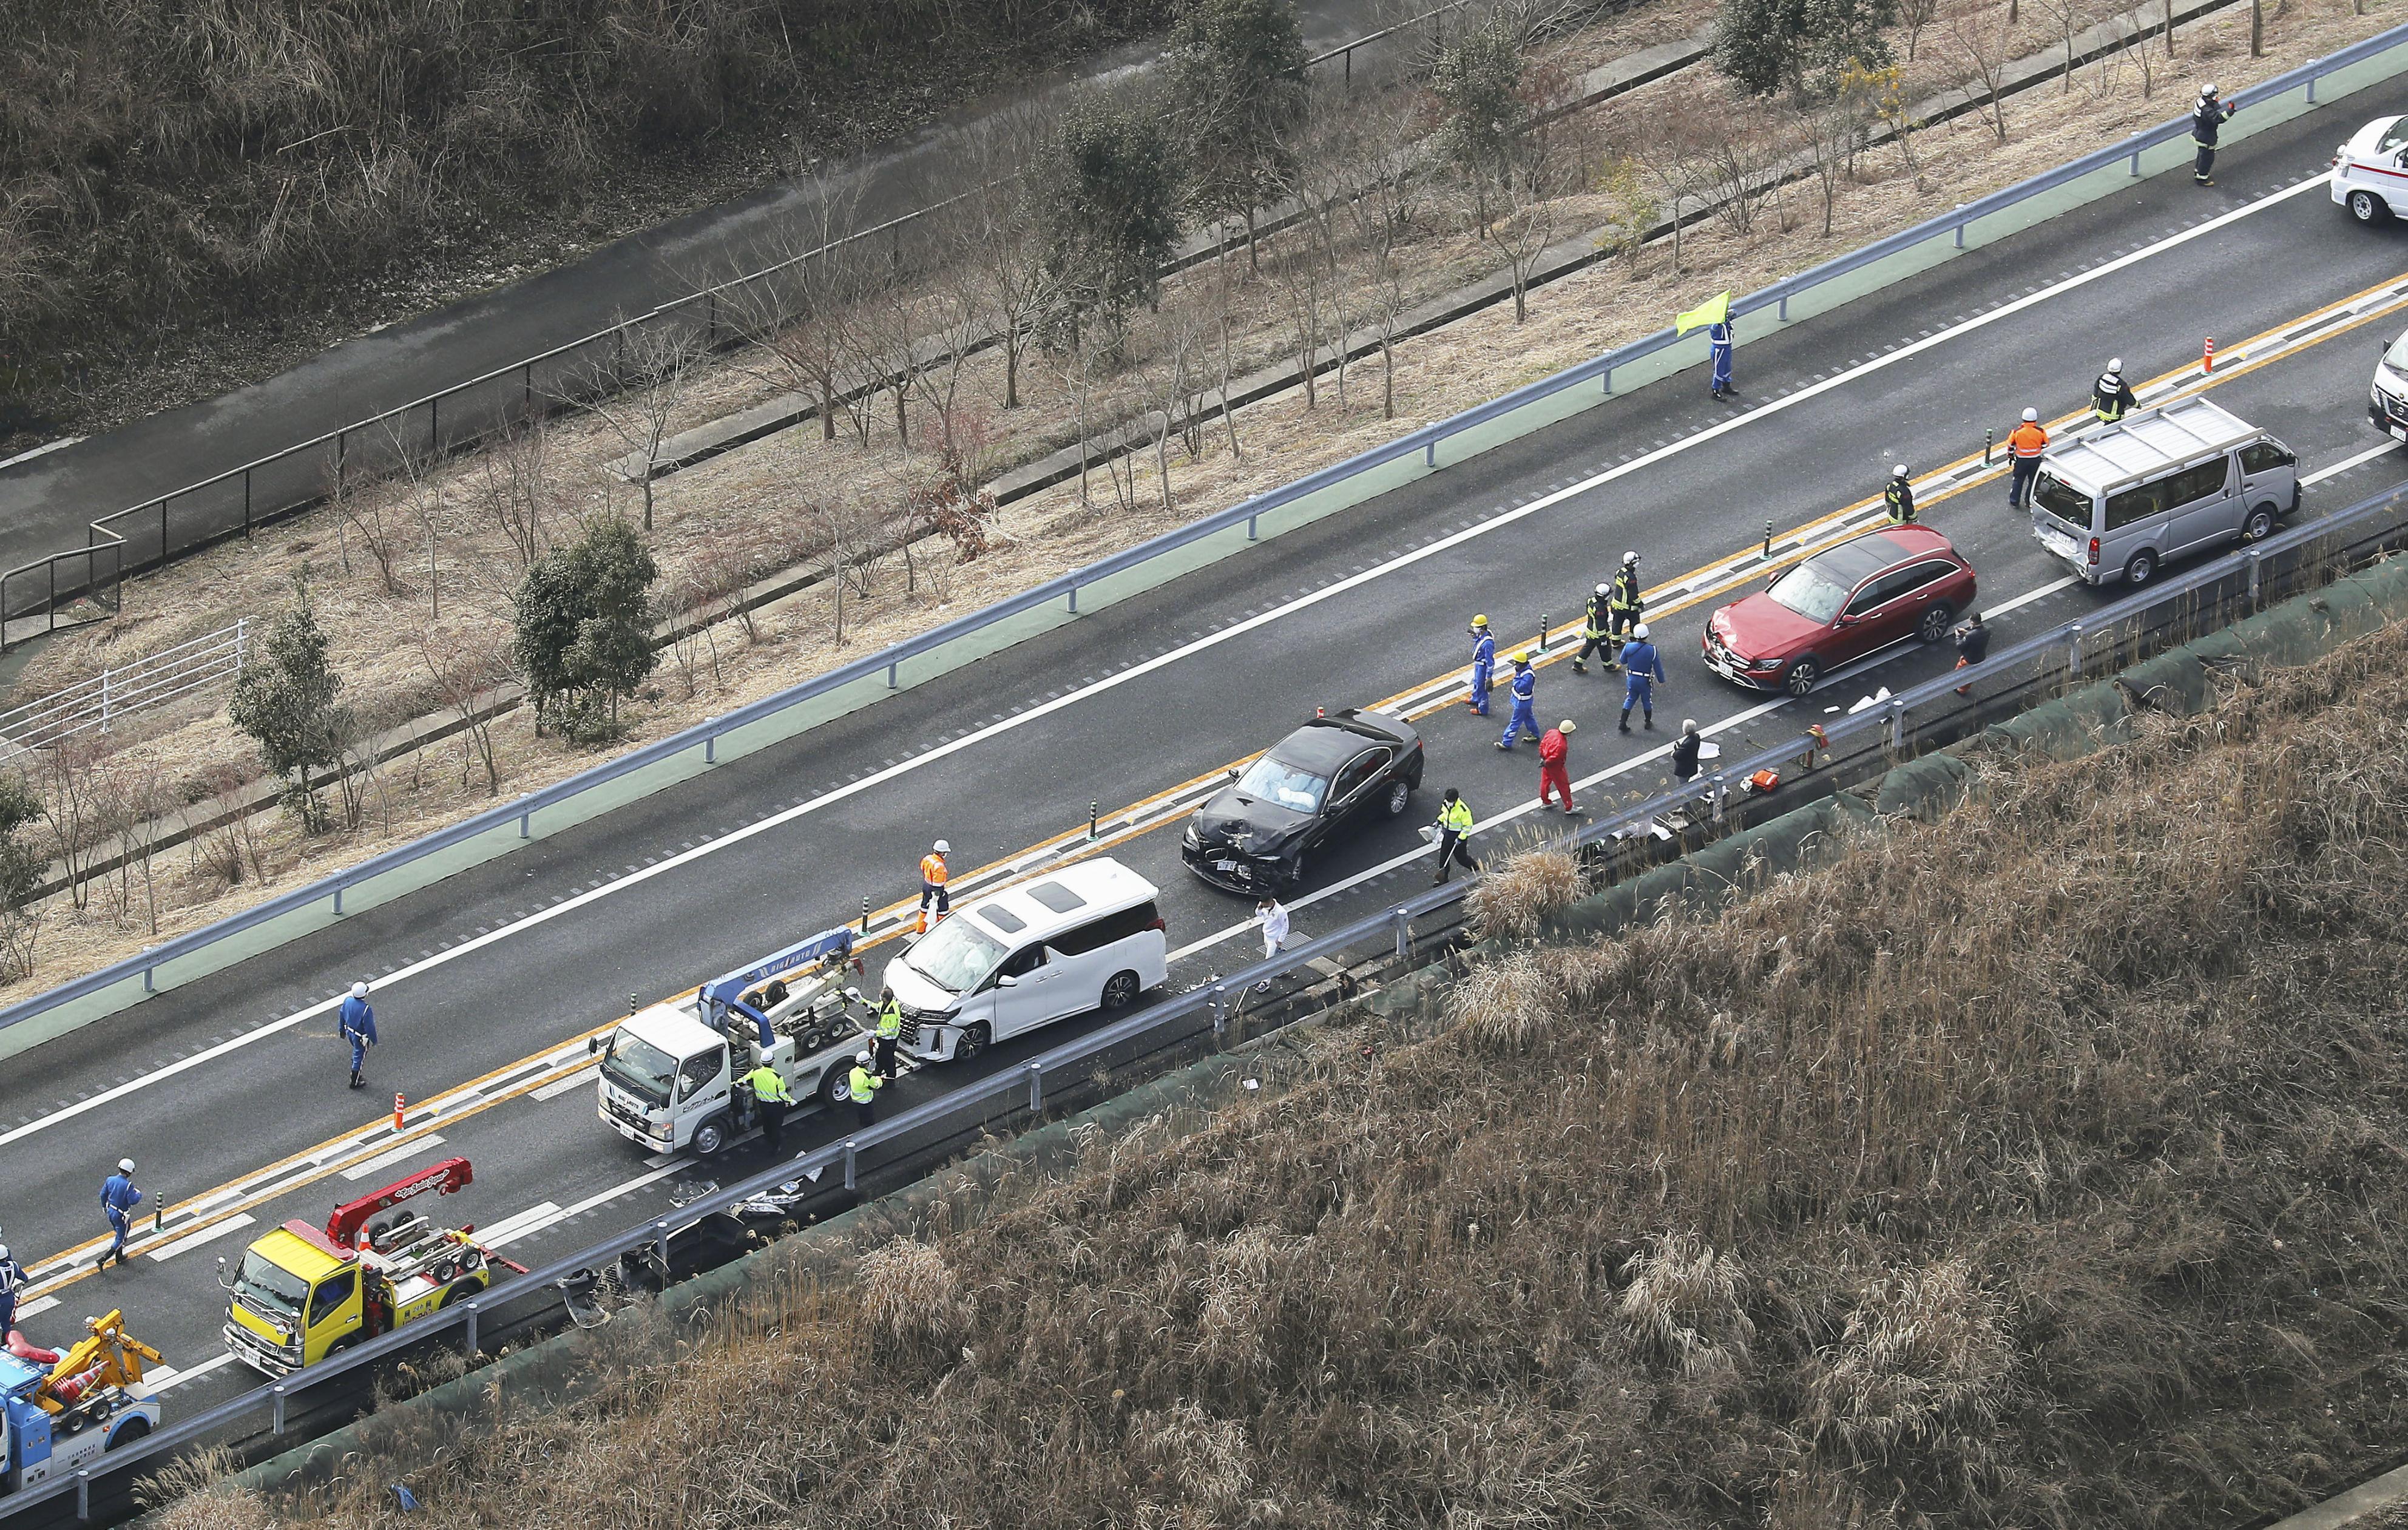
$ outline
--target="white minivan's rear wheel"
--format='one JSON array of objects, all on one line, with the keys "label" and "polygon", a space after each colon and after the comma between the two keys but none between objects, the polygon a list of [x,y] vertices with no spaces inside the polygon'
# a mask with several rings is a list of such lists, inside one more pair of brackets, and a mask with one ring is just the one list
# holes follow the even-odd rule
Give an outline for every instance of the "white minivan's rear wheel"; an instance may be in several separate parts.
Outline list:
[{"label": "white minivan's rear wheel", "polygon": [[1141,990],[1140,980],[1137,972],[1125,970],[1113,975],[1102,988],[1100,1003],[1101,1007],[1106,1011],[1124,1009],[1134,1002]]},{"label": "white minivan's rear wheel", "polygon": [[2369,190],[2359,189],[2352,192],[2347,200],[2347,207],[2353,218],[2361,223],[2370,224],[2380,221],[2388,214],[2389,208],[2385,199]]}]

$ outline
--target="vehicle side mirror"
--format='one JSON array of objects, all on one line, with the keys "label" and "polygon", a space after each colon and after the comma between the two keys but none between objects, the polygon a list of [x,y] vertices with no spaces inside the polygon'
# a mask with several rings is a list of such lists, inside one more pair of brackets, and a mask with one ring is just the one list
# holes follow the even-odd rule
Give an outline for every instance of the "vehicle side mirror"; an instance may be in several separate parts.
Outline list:
[{"label": "vehicle side mirror", "polygon": [[1851,626],[1856,623],[1859,619],[1856,614],[1842,612],[1837,619],[1836,625],[1842,626]]},{"label": "vehicle side mirror", "polygon": [[590,1057],[598,1055],[602,1046],[602,1038],[597,1035],[588,1038],[588,1052]]},{"label": "vehicle side mirror", "polygon": [[1236,767],[1230,767],[1226,773],[1227,779],[1234,781],[1240,779],[1240,771]]},{"label": "vehicle side mirror", "polygon": [[1017,976],[1008,974],[997,977],[996,987],[1013,987],[1018,985],[1019,979]]},{"label": "vehicle side mirror", "polygon": [[219,1284],[223,1288],[229,1290],[233,1289],[234,1282],[226,1257],[221,1254],[216,1260],[216,1274]]}]

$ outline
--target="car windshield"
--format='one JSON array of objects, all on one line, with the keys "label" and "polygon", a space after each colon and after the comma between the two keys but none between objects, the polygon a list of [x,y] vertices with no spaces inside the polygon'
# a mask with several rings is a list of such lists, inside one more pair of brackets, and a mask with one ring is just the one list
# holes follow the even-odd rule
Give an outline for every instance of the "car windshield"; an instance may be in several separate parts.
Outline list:
[{"label": "car windshield", "polygon": [[1306,814],[1319,812],[1330,783],[1326,778],[1268,754],[1257,759],[1241,776],[1236,785],[1239,793]]},{"label": "car windshield", "polygon": [[2408,372],[2408,333],[2403,333],[2384,355],[2383,365],[2394,372]]},{"label": "car windshield", "polygon": [[2408,115],[2394,120],[2382,133],[2377,147],[2377,153],[2390,153],[2408,146]]},{"label": "car windshield", "polygon": [[261,1309],[298,1318],[309,1287],[298,1277],[253,1251],[246,1253],[234,1285],[236,1293]]},{"label": "car windshield", "polygon": [[670,1084],[678,1070],[677,1059],[623,1028],[614,1035],[602,1065],[602,1076],[615,1086],[656,1108],[668,1104]]},{"label": "car windshield", "polygon": [[2041,508],[2071,527],[2087,531],[2092,522],[2092,500],[2088,493],[2063,483],[2052,473],[2044,471],[2038,476],[2033,491],[2033,501]]},{"label": "car windshield", "polygon": [[1773,582],[1767,592],[1772,601],[1814,622],[1828,624],[1837,617],[1850,593],[1851,586],[1836,582],[1812,560],[1794,568]]},{"label": "car windshield", "polygon": [[979,929],[969,918],[957,916],[944,920],[932,933],[913,945],[903,959],[912,969],[944,990],[956,994],[968,991],[981,982],[1007,952],[1004,946]]}]

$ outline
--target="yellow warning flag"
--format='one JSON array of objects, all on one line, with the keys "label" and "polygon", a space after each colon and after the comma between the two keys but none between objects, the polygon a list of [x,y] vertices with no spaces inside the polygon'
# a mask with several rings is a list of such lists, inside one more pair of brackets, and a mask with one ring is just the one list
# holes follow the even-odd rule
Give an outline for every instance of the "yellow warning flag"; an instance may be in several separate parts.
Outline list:
[{"label": "yellow warning flag", "polygon": [[1676,336],[1684,335],[1692,329],[1710,326],[1723,322],[1727,320],[1732,293],[1727,291],[1695,308],[1679,314],[1675,318]]}]

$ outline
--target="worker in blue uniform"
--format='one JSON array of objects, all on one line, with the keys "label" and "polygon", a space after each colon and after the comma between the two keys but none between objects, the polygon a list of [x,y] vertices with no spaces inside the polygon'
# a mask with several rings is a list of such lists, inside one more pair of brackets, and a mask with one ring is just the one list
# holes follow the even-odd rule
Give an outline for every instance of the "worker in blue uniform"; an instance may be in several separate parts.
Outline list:
[{"label": "worker in blue uniform", "polygon": [[1643,622],[1633,630],[1632,639],[1624,649],[1621,661],[1627,671],[1626,699],[1620,712],[1619,732],[1629,732],[1628,715],[1635,705],[1642,709],[1644,726],[1652,730],[1652,686],[1667,679],[1658,652],[1650,640],[1650,627]]},{"label": "worker in blue uniform", "polygon": [[1535,678],[1529,652],[1526,651],[1513,654],[1512,662],[1515,669],[1511,683],[1512,711],[1498,748],[1509,751],[1514,748],[1520,735],[1526,732],[1535,739],[1541,734],[1536,725],[1534,706]]},{"label": "worker in blue uniform", "polygon": [[118,1171],[106,1179],[101,1191],[100,1201],[113,1232],[113,1240],[100,1257],[97,1267],[104,1270],[114,1256],[121,1265],[129,1261],[123,1248],[132,1229],[132,1214],[143,1198],[143,1194],[133,1182],[136,1164],[129,1158],[119,1161]]},{"label": "worker in blue uniform", "polygon": [[1727,315],[1710,328],[1709,334],[1712,361],[1712,396],[1717,399],[1735,391],[1732,382],[1732,356],[1735,334],[1735,319]]},{"label": "worker in blue uniform", "polygon": [[350,1089],[364,1087],[363,1071],[366,1049],[377,1044],[378,1038],[373,1011],[366,1000],[367,986],[362,981],[353,984],[340,1009],[338,1022],[339,1034],[351,1045]]},{"label": "worker in blue uniform", "polygon": [[1470,693],[1467,704],[1477,715],[1485,716],[1489,714],[1489,696],[1492,686],[1496,655],[1496,644],[1486,614],[1475,615],[1468,631],[1474,639]]},{"label": "worker in blue uniform", "polygon": [[13,1259],[9,1248],[0,1244],[0,1340],[14,1327],[18,1307],[30,1278],[22,1265]]}]

